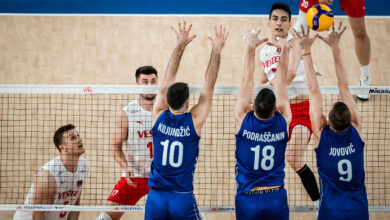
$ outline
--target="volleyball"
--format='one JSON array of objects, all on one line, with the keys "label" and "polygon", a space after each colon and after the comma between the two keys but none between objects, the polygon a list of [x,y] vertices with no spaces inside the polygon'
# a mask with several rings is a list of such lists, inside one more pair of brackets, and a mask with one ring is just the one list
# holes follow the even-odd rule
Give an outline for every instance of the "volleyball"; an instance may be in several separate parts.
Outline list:
[{"label": "volleyball", "polygon": [[322,4],[317,4],[319,5],[315,5],[308,10],[307,13],[306,18],[308,26],[312,29],[316,31],[325,31],[329,29],[332,25],[334,21],[334,16],[333,12],[329,6]]}]

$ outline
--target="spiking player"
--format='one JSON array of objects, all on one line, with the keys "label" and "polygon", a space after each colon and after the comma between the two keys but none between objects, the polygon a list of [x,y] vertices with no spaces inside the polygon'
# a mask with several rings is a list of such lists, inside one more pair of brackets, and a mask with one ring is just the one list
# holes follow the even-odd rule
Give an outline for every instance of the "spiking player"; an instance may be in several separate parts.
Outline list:
[{"label": "spiking player", "polygon": [[335,103],[329,113],[329,124],[327,121],[323,111],[321,94],[314,71],[311,53],[311,46],[316,37],[312,38],[309,37],[309,31],[300,36],[299,42],[301,46],[308,80],[311,101],[310,110],[311,121],[315,138],[314,142],[321,187],[321,199],[318,219],[369,219],[368,204],[365,183],[364,158],[364,143],[360,136],[362,127],[357,107],[350,92],[348,85],[348,80],[342,60],[339,44],[340,39],[346,28],[340,23],[337,33],[333,25],[331,34],[327,37],[320,37],[325,43],[329,45],[332,51],[338,82],[338,86],[341,101]]},{"label": "spiking player", "polygon": [[262,89],[257,95],[254,104],[254,112],[251,107],[251,101],[253,94],[254,84],[253,80],[255,61],[255,48],[268,39],[258,40],[259,31],[252,31],[246,38],[246,59],[241,87],[237,99],[235,110],[236,136],[236,158],[237,162],[236,167],[237,193],[235,200],[236,210],[236,219],[289,219],[289,210],[287,200],[287,191],[283,188],[285,175],[284,170],[285,153],[288,140],[288,127],[291,121],[291,111],[288,98],[288,93],[286,88],[287,82],[286,75],[289,57],[289,46],[286,40],[282,38],[278,41],[273,41],[272,45],[277,47],[281,50],[280,55],[279,65],[276,72],[275,93],[271,90],[267,88]]},{"label": "spiking player", "polygon": [[[361,69],[360,86],[370,86],[371,78],[369,68],[371,47],[370,46],[370,40],[367,33],[365,25],[365,4],[364,0],[340,0],[341,9],[348,15],[349,22],[351,26],[352,31],[355,41],[355,52],[359,61]],[[307,11],[314,5],[321,3],[321,4],[332,5],[334,0],[301,0],[299,13],[297,21],[293,28],[298,32],[301,32],[301,25],[303,25],[306,31],[308,27],[307,25],[306,16]],[[356,96],[362,100],[367,100],[371,97],[369,94],[361,93]]]},{"label": "spiking player", "polygon": [[[53,139],[55,145],[60,152],[60,156],[53,159],[40,168],[34,178],[30,189],[25,201],[25,204],[47,204],[70,205],[80,205],[80,197],[82,190],[88,171],[88,160],[79,157],[85,152],[82,139],[76,130],[74,125],[69,124],[59,128],[55,133]],[[37,220],[64,220],[69,219],[74,220],[78,219],[79,212],[60,211],[52,211],[48,212],[40,211],[17,211],[14,216],[14,220]]]},{"label": "spiking player", "polygon": [[[115,161],[123,169],[122,177],[112,191],[108,199],[108,205],[134,205],[144,196],[148,193],[150,188],[147,186],[151,163],[153,156],[152,131],[152,110],[156,94],[140,94],[137,99],[131,102],[122,109],[118,115],[115,128],[111,138],[110,151],[114,157]],[[142,66],[137,69],[135,75],[137,85],[157,85],[158,81],[157,70],[151,66]],[[102,212],[96,220],[116,220],[121,218],[124,212]],[[123,144],[126,145],[126,154],[122,148]]]},{"label": "spiking player", "polygon": [[150,191],[145,206],[145,219],[200,219],[199,212],[193,192],[193,178],[199,150],[199,141],[202,127],[204,124],[211,109],[213,92],[219,68],[220,60],[220,53],[224,45],[228,35],[222,26],[215,30],[215,37],[209,37],[212,47],[211,56],[208,67],[206,71],[204,86],[199,98],[198,103],[188,111],[189,105],[189,89],[186,83],[179,82],[175,83],[175,79],[181,58],[185,48],[196,36],[188,36],[192,26],[191,24],[187,29],[185,21],[183,24],[179,23],[179,31],[172,28],[177,37],[177,43],[170,61],[175,64],[168,67],[153,109],[153,130],[154,157],[152,162],[149,180]]},{"label": "spiking player", "polygon": [[[309,99],[308,95],[290,92],[289,96],[290,100],[292,115],[292,120],[289,126],[289,137],[290,139],[286,154],[287,160],[293,170],[297,172],[307,192],[314,203],[317,207],[320,195],[316,180],[310,168],[305,164],[304,155],[308,145],[312,132],[309,114]],[[271,32],[271,41],[275,42],[277,37],[286,39],[291,47],[289,54],[289,61],[287,69],[287,85],[307,86],[306,77],[301,59],[300,48],[296,43],[294,38],[289,32],[291,25],[291,12],[288,5],[281,3],[274,3],[270,11],[268,25]],[[280,59],[280,48],[270,45],[265,45],[260,52],[260,59],[261,63],[260,74],[260,84],[268,83],[274,84]]]}]

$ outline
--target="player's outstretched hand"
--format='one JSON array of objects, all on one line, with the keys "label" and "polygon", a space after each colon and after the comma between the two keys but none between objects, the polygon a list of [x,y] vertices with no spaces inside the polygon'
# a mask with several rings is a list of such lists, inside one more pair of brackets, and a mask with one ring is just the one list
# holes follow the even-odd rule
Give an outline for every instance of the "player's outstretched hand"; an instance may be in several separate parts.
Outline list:
[{"label": "player's outstretched hand", "polygon": [[184,47],[190,43],[197,35],[194,35],[190,36],[190,32],[192,27],[192,24],[190,24],[187,30],[186,23],[184,20],[183,25],[180,21],[178,24],[178,31],[173,27],[170,28],[175,32],[177,39],[177,46]]},{"label": "player's outstretched hand", "polygon": [[251,48],[255,48],[265,42],[268,41],[268,38],[259,39],[259,35],[261,31],[261,29],[258,29],[257,31],[254,29],[253,28],[252,31],[248,31],[247,35],[243,37],[247,46]]},{"label": "player's outstretched hand", "polygon": [[290,46],[286,39],[279,37],[277,37],[275,41],[269,41],[268,40],[267,45],[272,46],[274,46],[281,49],[289,49],[290,47]]},{"label": "player's outstretched hand", "polygon": [[310,38],[310,31],[309,27],[306,33],[305,32],[305,31],[302,25],[301,24],[301,29],[303,34],[298,33],[295,29],[294,32],[294,36],[299,40],[297,40],[300,46],[303,53],[307,53],[310,52],[312,44],[313,44],[315,40],[319,35],[317,34],[313,36],[315,37]]},{"label": "player's outstretched hand", "polygon": [[136,185],[135,183],[131,181],[131,179],[133,176],[133,171],[131,167],[127,167],[125,171],[126,175],[126,179],[128,184],[129,185],[133,187],[137,186]]},{"label": "player's outstretched hand", "polygon": [[346,26],[343,26],[342,22],[340,20],[338,28],[336,31],[333,23],[332,28],[332,30],[330,34],[329,32],[327,37],[318,36],[322,40],[331,47],[338,47],[342,34],[345,32],[346,28]]},{"label": "player's outstretched hand", "polygon": [[214,37],[210,37],[209,35],[208,39],[210,40],[213,50],[213,51],[218,52],[220,52],[223,48],[227,39],[229,34],[226,30],[226,28],[221,25],[220,24],[219,29],[216,25],[215,28],[215,35]]}]

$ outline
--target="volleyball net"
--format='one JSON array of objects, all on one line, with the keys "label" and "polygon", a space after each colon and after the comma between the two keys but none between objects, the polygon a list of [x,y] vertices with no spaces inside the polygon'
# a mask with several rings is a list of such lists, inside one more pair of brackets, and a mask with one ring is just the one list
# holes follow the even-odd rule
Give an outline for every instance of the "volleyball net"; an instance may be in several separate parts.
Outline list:
[{"label": "volleyball net", "polygon": [[[0,157],[0,210],[43,210],[94,211],[142,211],[147,197],[142,198],[135,206],[107,206],[107,199],[122,174],[122,170],[115,162],[110,153],[110,136],[114,132],[115,120],[123,107],[143,94],[157,93],[159,86],[123,86],[103,85],[99,86],[69,85],[0,85]],[[200,211],[234,211],[234,200],[236,192],[235,169],[235,135],[234,108],[239,86],[217,86],[214,93],[212,110],[202,130],[198,161],[194,177],[194,191]],[[52,159],[60,155],[53,143],[54,132],[60,127],[69,123],[74,124],[83,140],[85,153],[81,156],[89,160],[89,172],[84,184],[80,206],[48,205],[23,205],[34,176],[39,168]],[[390,87],[350,87],[353,94],[363,91],[371,93],[371,100],[363,102],[355,99],[362,119],[363,129],[362,137],[365,142],[365,155],[366,187],[371,211],[390,211],[390,152],[386,148],[390,140]],[[290,167],[286,161],[285,187],[287,191],[290,211],[312,211],[312,203],[301,183],[299,177]],[[324,112],[328,112],[332,105],[339,99],[337,87],[320,87],[323,95]],[[314,172],[318,180],[315,157],[312,139],[305,154],[305,161]],[[192,86],[190,90],[190,107],[197,102],[202,87]],[[290,87],[289,90],[297,90],[301,93],[308,93],[307,89]],[[256,86],[255,93],[261,88]],[[123,149],[129,151],[133,149]]]}]

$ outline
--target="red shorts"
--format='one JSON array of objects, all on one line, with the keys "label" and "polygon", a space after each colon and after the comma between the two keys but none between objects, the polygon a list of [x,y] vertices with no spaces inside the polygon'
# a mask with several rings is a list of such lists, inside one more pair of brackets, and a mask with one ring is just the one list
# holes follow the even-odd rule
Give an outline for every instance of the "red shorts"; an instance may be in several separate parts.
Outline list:
[{"label": "red shorts", "polygon": [[[348,16],[353,17],[364,17],[365,15],[365,4],[364,0],[340,0],[340,6],[341,8]],[[306,13],[312,6],[318,4],[318,0],[301,0],[300,6],[300,10]]]},{"label": "red shorts", "polygon": [[348,16],[353,17],[364,17],[365,15],[365,4],[364,0],[340,0],[340,4],[341,8]]},{"label": "red shorts", "polygon": [[110,201],[123,205],[134,205],[145,195],[149,193],[150,187],[148,187],[148,178],[134,178],[130,179],[137,185],[135,187],[128,185],[128,184],[125,177],[121,177],[117,184],[112,191],[108,199]]},{"label": "red shorts", "polygon": [[310,138],[312,134],[312,129],[310,117],[309,112],[310,105],[309,101],[304,101],[299,103],[290,104],[292,115],[292,120],[289,127],[289,139],[290,141],[292,131],[295,126],[300,125],[307,127],[310,133]]}]

